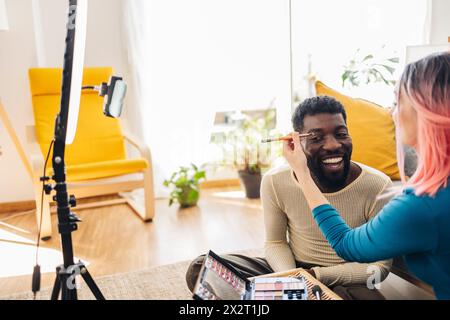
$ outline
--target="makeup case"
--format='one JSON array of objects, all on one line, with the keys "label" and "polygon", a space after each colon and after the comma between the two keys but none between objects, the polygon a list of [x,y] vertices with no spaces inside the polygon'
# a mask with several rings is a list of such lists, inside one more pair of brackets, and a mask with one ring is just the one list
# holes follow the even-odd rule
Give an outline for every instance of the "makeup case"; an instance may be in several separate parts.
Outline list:
[{"label": "makeup case", "polygon": [[263,277],[253,278],[250,280],[246,278],[225,261],[210,250],[206,256],[198,277],[194,290],[194,299],[207,300],[307,300],[308,292],[306,281],[303,277],[284,277],[280,278],[270,277]]}]

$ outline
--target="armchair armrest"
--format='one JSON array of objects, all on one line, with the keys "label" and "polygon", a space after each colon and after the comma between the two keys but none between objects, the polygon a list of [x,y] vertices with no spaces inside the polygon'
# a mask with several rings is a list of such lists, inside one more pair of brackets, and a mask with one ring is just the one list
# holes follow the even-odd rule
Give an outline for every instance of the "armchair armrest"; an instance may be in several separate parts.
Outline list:
[{"label": "armchair armrest", "polygon": [[152,161],[150,149],[147,144],[146,144],[131,133],[124,130],[123,133],[124,139],[138,150],[141,156],[147,160],[150,166],[152,163]]},{"label": "armchair armrest", "polygon": [[41,176],[43,172],[44,160],[43,156],[41,152],[40,147],[35,134],[35,126],[26,126],[26,135],[30,162],[32,169],[34,177],[32,179],[37,176]]},{"label": "armchair armrest", "polygon": [[4,123],[3,124],[5,127],[10,137],[10,138],[14,145],[30,177],[32,176],[32,168],[28,159],[25,151],[19,139],[5,109],[0,99],[0,121]]}]

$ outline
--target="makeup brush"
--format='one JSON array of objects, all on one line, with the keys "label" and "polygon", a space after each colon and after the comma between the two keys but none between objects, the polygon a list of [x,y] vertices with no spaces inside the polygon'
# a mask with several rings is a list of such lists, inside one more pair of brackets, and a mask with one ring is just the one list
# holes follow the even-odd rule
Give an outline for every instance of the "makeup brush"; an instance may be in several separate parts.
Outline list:
[{"label": "makeup brush", "polygon": [[315,296],[317,300],[321,300],[322,290],[320,287],[321,286],[316,285],[312,288],[312,292]]},{"label": "makeup brush", "polygon": [[[279,141],[288,141],[293,139],[289,136],[282,136],[284,137],[275,138],[271,138],[263,139],[262,138],[261,143],[265,143]],[[307,133],[305,134],[299,134],[299,137],[302,138],[312,136],[315,134],[311,133]]]}]

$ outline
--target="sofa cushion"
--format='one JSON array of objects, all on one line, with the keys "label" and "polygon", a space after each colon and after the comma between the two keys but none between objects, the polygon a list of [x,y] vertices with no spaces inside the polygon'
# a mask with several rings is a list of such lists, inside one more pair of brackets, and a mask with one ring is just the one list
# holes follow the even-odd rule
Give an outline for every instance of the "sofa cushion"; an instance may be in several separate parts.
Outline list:
[{"label": "sofa cushion", "polygon": [[396,153],[395,128],[392,118],[388,110],[372,102],[366,100],[353,98],[342,94],[319,81],[315,84],[317,95],[322,95],[331,96],[342,103],[346,111],[348,128],[353,141],[353,151],[352,158],[354,161],[362,163],[379,170],[383,172],[394,180],[400,179],[399,169],[398,169]]}]

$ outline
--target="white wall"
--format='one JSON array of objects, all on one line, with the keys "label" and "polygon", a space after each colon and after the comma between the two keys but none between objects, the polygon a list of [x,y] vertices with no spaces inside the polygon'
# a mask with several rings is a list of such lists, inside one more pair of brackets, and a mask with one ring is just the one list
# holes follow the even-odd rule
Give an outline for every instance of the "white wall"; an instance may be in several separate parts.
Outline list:
[{"label": "white wall", "polygon": [[[9,23],[9,31],[0,31],[0,96],[6,109],[21,140],[25,142],[25,134],[24,125],[32,123],[30,99],[27,72],[28,68],[37,64],[33,26],[33,18],[31,0],[6,0],[6,7]],[[3,154],[0,158],[0,202],[10,202],[33,198],[32,185],[16,151],[10,142],[3,126],[0,123],[0,138]]]},{"label": "white wall", "polygon": [[[68,1],[60,0],[6,0],[6,7],[9,24],[9,31],[0,31],[0,96],[12,121],[21,141],[25,144],[25,126],[33,123],[27,71],[29,67],[44,66],[62,66],[65,32],[66,15]],[[88,31],[85,62],[86,66],[93,66],[110,65],[115,67],[117,74],[122,75],[126,78],[129,73],[125,48],[123,44],[122,15],[122,2],[127,0],[89,0]],[[32,185],[19,158],[4,129],[0,123],[0,143],[3,153],[0,157],[0,202],[8,202],[33,199]],[[433,10],[431,16],[431,43],[445,43],[450,35],[450,0],[433,0],[432,4]],[[133,124],[131,127],[138,135],[141,131],[139,117],[139,112],[133,108],[133,104],[129,103],[125,111],[125,116]]]},{"label": "white wall", "polygon": [[448,42],[448,37],[450,37],[450,0],[433,0],[432,3],[431,26],[430,39],[430,44],[444,44]]},{"label": "white wall", "polygon": [[[66,29],[68,1],[60,0],[6,0],[6,7],[9,23],[9,31],[0,31],[0,96],[3,102],[15,129],[21,141],[26,145],[25,126],[33,123],[30,94],[27,73],[29,67],[62,67]],[[127,79],[128,69],[125,48],[122,35],[122,0],[89,0],[88,31],[86,45],[85,66],[113,66],[117,74]],[[0,123],[0,142],[3,154],[0,158],[0,203],[34,199],[32,185],[19,158],[4,129]],[[134,122],[131,127],[138,135],[140,131],[137,112],[131,106],[127,106],[124,113],[130,122]]]}]

